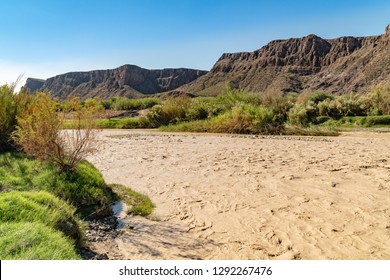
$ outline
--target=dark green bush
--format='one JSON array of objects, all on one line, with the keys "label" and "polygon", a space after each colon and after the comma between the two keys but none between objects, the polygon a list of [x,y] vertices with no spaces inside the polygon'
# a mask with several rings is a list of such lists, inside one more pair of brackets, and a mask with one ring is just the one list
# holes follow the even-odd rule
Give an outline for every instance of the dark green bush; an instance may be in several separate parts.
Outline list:
[{"label": "dark green bush", "polygon": [[17,117],[20,112],[24,110],[30,99],[30,95],[26,92],[22,91],[16,94],[14,93],[15,85],[4,85],[0,87],[0,152],[8,151],[15,149],[15,144],[11,137],[12,133],[15,131],[17,123]]},{"label": "dark green bush", "polygon": [[383,116],[370,116],[366,118],[369,126],[378,125],[390,125],[390,115],[385,115]]}]

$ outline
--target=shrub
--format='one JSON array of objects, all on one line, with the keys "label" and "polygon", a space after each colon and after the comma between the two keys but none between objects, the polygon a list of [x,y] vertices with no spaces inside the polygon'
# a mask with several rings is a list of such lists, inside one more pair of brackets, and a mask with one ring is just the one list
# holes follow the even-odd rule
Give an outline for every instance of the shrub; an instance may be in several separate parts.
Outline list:
[{"label": "shrub", "polygon": [[90,98],[86,99],[83,103],[83,107],[87,109],[89,111],[100,112],[104,110],[104,107],[103,107],[101,98],[97,97],[93,98]]},{"label": "shrub", "polygon": [[308,98],[308,101],[310,101],[317,105],[319,103],[327,99],[332,100],[333,98],[333,96],[328,94],[324,92],[317,91],[312,93],[311,93]]},{"label": "shrub", "polygon": [[69,260],[73,259],[77,260],[81,258],[76,253],[72,241],[67,238],[61,233],[41,223],[32,223],[28,222],[10,223],[0,223],[0,259],[5,260],[14,260],[18,259],[25,260]]},{"label": "shrub", "polygon": [[296,104],[295,106],[291,108],[288,112],[288,120],[290,124],[301,126],[305,126],[307,125],[309,120],[308,117],[308,113],[305,105],[303,104]]},{"label": "shrub", "polygon": [[367,115],[367,114],[369,110],[369,104],[365,96],[359,94],[355,94],[351,93],[352,94],[347,94],[340,96],[336,99],[335,100],[337,109],[339,113],[339,115],[344,116],[362,116]]},{"label": "shrub", "polygon": [[119,110],[140,110],[150,108],[156,105],[161,103],[161,99],[157,98],[147,98],[131,99],[123,97],[116,97],[111,99],[111,103],[110,106],[108,101],[104,103],[106,108],[109,106],[110,109]]},{"label": "shrub", "polygon": [[18,118],[18,124],[17,129],[14,133],[13,138],[23,151],[36,157],[41,160],[49,160],[57,164],[61,171],[69,170],[74,171],[79,163],[88,155],[96,151],[96,132],[93,117],[95,112],[95,108],[90,109],[82,108],[80,101],[76,98],[70,101],[71,112],[74,123],[74,129],[66,132],[61,132],[64,121],[57,112],[56,107],[56,102],[52,100],[50,96],[44,93],[38,93],[28,105],[26,109]]},{"label": "shrub", "polygon": [[386,115],[382,116],[373,116],[367,117],[367,123],[369,126],[378,125],[390,125],[390,115]]},{"label": "shrub", "polygon": [[262,94],[261,95],[261,104],[266,107],[270,109],[274,112],[274,121],[277,122],[282,123],[286,121],[288,116],[287,114],[289,110],[293,107],[296,100],[296,96],[293,94],[289,94],[285,96],[282,95],[280,92],[268,91]]},{"label": "shrub", "polygon": [[180,97],[176,98],[170,98],[165,101],[162,105],[157,105],[152,108],[147,114],[147,118],[150,123],[152,127],[158,127],[163,125],[174,124],[184,120],[186,120],[186,115],[187,111],[190,107],[191,99],[186,97]]},{"label": "shrub", "polygon": [[278,129],[274,122],[274,115],[272,110],[262,106],[257,106],[248,104],[244,104],[236,107],[232,110],[214,118],[210,120],[209,127],[210,125],[210,132],[237,133],[270,133],[273,131]]},{"label": "shrub", "polygon": [[382,84],[375,85],[371,90],[368,95],[371,107],[379,113],[379,114],[390,115],[390,83],[380,83]]},{"label": "shrub", "polygon": [[10,135],[15,131],[17,123],[17,116],[24,108],[28,102],[30,97],[28,93],[24,91],[22,91],[17,94],[14,93],[16,83],[11,85],[6,85],[0,86],[0,152],[14,149],[14,144]]}]

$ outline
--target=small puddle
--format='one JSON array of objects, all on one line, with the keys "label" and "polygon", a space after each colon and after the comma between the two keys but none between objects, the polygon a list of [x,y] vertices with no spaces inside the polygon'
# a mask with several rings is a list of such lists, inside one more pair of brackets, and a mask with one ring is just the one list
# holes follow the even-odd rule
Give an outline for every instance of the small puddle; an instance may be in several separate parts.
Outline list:
[{"label": "small puddle", "polygon": [[115,217],[117,217],[117,221],[118,223],[116,228],[118,229],[122,229],[123,228],[125,224],[123,219],[127,216],[126,215],[127,206],[124,202],[120,201],[118,201],[112,206],[112,210]]}]

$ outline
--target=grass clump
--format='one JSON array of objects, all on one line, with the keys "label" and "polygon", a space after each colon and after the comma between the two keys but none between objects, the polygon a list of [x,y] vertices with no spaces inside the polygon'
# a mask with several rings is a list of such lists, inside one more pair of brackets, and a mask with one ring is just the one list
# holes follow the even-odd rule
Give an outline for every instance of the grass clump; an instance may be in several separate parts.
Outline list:
[{"label": "grass clump", "polygon": [[81,257],[76,253],[73,242],[62,233],[55,230],[39,222],[8,222],[0,224],[0,259],[5,260],[77,260]]},{"label": "grass clump", "polygon": [[44,224],[49,227],[63,232],[66,235],[80,241],[82,236],[81,225],[80,220],[74,215],[76,208],[68,204],[62,200],[49,193],[43,191],[35,192],[25,192],[11,191],[13,192],[0,193],[0,223],[11,222],[38,222]]},{"label": "grass clump", "polygon": [[111,184],[110,186],[114,192],[118,195],[123,202],[129,206],[127,213],[128,214],[144,216],[149,216],[152,212],[155,206],[148,197],[133,190],[125,186],[117,184]]},{"label": "grass clump", "polygon": [[131,99],[123,97],[113,97],[107,100],[101,101],[103,106],[105,109],[122,110],[141,110],[153,107],[154,106],[161,103],[163,101],[159,98],[143,98]]},{"label": "grass clump", "polygon": [[51,193],[67,201],[71,204],[78,208],[77,212],[83,216],[88,215],[99,209],[105,208],[112,204],[117,198],[110,188],[106,185],[100,172],[91,164],[85,161],[81,162],[77,167],[76,171],[70,171],[58,172],[57,167],[50,162],[41,162],[23,154],[11,153],[0,154],[0,191],[9,191],[13,190],[20,191],[36,191],[43,190]]}]

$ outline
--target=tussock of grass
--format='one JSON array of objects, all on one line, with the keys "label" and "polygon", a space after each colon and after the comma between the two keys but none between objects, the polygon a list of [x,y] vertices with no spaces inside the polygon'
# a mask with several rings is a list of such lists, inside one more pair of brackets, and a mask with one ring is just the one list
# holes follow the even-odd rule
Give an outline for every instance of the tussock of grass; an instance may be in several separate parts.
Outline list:
[{"label": "tussock of grass", "polygon": [[150,215],[155,207],[155,206],[148,197],[133,190],[125,186],[117,184],[111,184],[110,186],[114,192],[118,195],[121,200],[129,206],[128,214],[144,216],[144,217]]},{"label": "tussock of grass", "polygon": [[19,259],[26,260],[76,260],[80,259],[76,252],[72,241],[59,232],[39,222],[20,222],[16,223],[0,223],[0,259],[5,260],[15,260]]},{"label": "tussock of grass", "polygon": [[0,154],[0,191],[9,191],[13,190],[20,191],[36,191],[43,190],[53,194],[65,200],[79,209],[77,211],[83,215],[87,215],[101,208],[111,205],[117,198],[110,188],[106,185],[100,172],[92,165],[85,161],[78,165],[76,172],[63,172],[59,173],[57,169],[53,164],[47,163],[43,163],[21,154],[10,153]]},{"label": "tussock of grass", "polygon": [[123,97],[113,97],[113,98],[103,101],[103,105],[106,109],[111,108],[109,109],[120,110],[140,110],[150,108],[156,105],[161,103],[163,101],[159,98],[143,98],[131,99]]},{"label": "tussock of grass", "polygon": [[11,222],[38,222],[57,230],[61,231],[66,235],[80,241],[82,236],[81,224],[78,218],[73,215],[77,209],[51,194],[43,191],[35,192],[23,192],[11,191],[13,192],[0,193],[0,223]]},{"label": "tussock of grass", "polygon": [[285,126],[285,127],[282,134],[285,135],[292,135],[313,136],[339,136],[340,134],[341,133],[336,130],[331,128],[325,128],[316,126],[308,127],[303,127],[291,125],[287,125],[289,126]]},{"label": "tussock of grass", "polygon": [[[103,129],[131,129],[148,128],[152,127],[148,119],[144,117],[139,117],[137,118],[127,118],[105,119],[98,119],[94,120],[94,124],[96,128]],[[77,122],[73,120],[66,120],[63,125],[64,130],[65,129],[73,129],[77,127]]]}]

